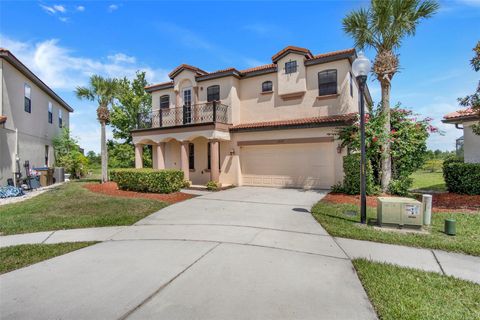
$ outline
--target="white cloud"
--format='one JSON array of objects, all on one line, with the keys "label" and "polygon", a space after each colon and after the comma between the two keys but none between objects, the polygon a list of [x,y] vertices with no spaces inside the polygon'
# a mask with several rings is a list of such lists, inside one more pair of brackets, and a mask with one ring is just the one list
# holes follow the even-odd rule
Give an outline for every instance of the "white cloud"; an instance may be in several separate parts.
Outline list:
[{"label": "white cloud", "polygon": [[115,10],[119,9],[119,6],[115,4],[112,4],[108,6],[108,11],[111,12],[115,11]]},{"label": "white cloud", "polygon": [[456,0],[459,2],[466,5],[471,6],[480,7],[480,0]]},{"label": "white cloud", "polygon": [[102,59],[94,59],[75,55],[73,51],[60,45],[58,39],[51,39],[35,43],[15,41],[0,34],[0,46],[7,48],[43,80],[47,84],[54,89],[59,89],[72,90],[78,86],[86,84],[90,76],[94,74],[98,74],[109,77],[122,77],[133,78],[137,70],[146,71],[148,82],[164,81],[168,79],[167,75],[168,71],[161,69],[154,69],[148,66],[135,64],[137,59],[122,53],[115,54]]},{"label": "white cloud", "polygon": [[58,12],[65,13],[66,11],[66,9],[64,5],[54,5],[53,8]]},{"label": "white cloud", "polygon": [[67,17],[59,17],[59,20],[63,22],[68,22],[69,20],[69,18]]},{"label": "white cloud", "polygon": [[76,7],[76,10],[80,12],[81,12],[85,11],[85,7],[81,5],[80,5]]},{"label": "white cloud", "polygon": [[134,63],[136,62],[136,58],[132,56],[129,56],[123,53],[117,53],[113,55],[109,55],[107,58],[111,61],[115,63],[123,63],[121,62],[130,63]]}]

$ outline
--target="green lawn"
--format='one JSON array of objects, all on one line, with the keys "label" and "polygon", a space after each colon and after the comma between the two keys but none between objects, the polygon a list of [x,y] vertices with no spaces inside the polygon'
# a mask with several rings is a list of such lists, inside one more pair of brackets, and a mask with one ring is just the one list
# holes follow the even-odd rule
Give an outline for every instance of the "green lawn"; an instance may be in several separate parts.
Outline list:
[{"label": "green lawn", "polygon": [[0,248],[0,274],[1,274],[33,264],[48,259],[76,250],[83,248],[96,243],[97,242],[77,242],[75,243],[45,244],[36,244],[20,245]]},{"label": "green lawn", "polygon": [[411,175],[413,179],[413,184],[411,189],[416,190],[426,190],[443,191],[447,191],[442,172],[432,172],[420,170]]},{"label": "green lawn", "polygon": [[[417,247],[421,247],[451,251],[460,252],[473,255],[480,256],[480,212],[476,214],[470,213],[434,213],[432,216],[432,222],[431,233],[427,235],[423,234],[407,234],[395,232],[387,232],[374,229],[373,226],[360,226],[359,222],[360,220],[359,214],[353,217],[346,215],[345,212],[350,211],[359,211],[359,206],[350,204],[335,204],[327,202],[319,202],[312,209],[312,214],[317,220],[332,236],[363,240],[367,240],[385,243],[397,244]],[[457,222],[457,235],[453,237],[443,233],[444,221],[447,218],[454,218]],[[371,218],[376,218],[376,208],[367,207],[367,220]]]},{"label": "green lawn", "polygon": [[130,225],[150,214],[166,206],[166,203],[154,200],[114,197],[91,192],[82,187],[85,182],[78,182],[67,183],[34,198],[18,203],[0,206],[0,233],[4,235],[22,233],[76,228]]},{"label": "green lawn", "polygon": [[385,264],[371,262],[364,260],[354,260],[353,262],[362,283],[380,319],[385,320],[405,320],[410,319],[451,320],[480,319],[480,285],[470,282],[431,272],[427,272]]}]

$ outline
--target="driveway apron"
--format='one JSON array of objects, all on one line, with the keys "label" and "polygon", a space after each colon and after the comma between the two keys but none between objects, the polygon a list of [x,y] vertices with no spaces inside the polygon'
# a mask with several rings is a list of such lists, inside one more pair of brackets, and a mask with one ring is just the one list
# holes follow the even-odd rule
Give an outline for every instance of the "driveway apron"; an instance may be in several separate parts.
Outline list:
[{"label": "driveway apron", "polygon": [[314,219],[309,212],[313,204],[324,196],[326,192],[253,187],[240,187],[213,193],[172,205],[159,211],[131,226],[122,229],[107,241],[0,276],[0,319],[6,319],[376,319],[376,315],[350,261],[344,252]]}]

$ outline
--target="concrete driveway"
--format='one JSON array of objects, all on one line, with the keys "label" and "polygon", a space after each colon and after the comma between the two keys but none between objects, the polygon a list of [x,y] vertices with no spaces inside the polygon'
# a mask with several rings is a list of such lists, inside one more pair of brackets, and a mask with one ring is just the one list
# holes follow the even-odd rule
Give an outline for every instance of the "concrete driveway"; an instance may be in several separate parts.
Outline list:
[{"label": "concrete driveway", "polygon": [[0,314],[2,319],[375,319],[375,313],[348,258],[335,242],[308,212],[313,204],[323,197],[324,192],[252,187],[240,187],[199,197],[170,206],[113,235],[110,240],[0,276]]}]

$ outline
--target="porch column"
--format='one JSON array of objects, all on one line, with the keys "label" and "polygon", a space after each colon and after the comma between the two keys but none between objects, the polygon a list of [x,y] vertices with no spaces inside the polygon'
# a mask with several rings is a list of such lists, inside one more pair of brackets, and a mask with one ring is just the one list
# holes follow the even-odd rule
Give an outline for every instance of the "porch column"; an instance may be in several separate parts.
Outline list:
[{"label": "porch column", "polygon": [[184,173],[184,179],[187,181],[189,181],[189,162],[188,155],[189,141],[182,141],[181,146],[180,155],[181,169]]},{"label": "porch column", "polygon": [[211,160],[210,175],[211,175],[210,180],[214,181],[219,182],[219,177],[220,173],[219,166],[219,141],[217,140],[211,140],[210,143]]},{"label": "porch column", "polygon": [[140,169],[138,168],[143,168],[143,145],[141,144],[136,144],[135,147],[135,168]]},{"label": "porch column", "polygon": [[165,142],[162,142],[155,146],[154,147],[154,153],[156,153],[156,169],[163,170],[161,169],[165,169],[165,162],[164,158],[165,146]]}]

